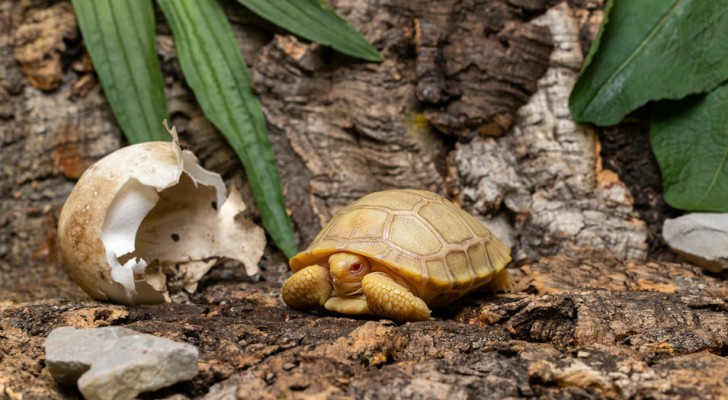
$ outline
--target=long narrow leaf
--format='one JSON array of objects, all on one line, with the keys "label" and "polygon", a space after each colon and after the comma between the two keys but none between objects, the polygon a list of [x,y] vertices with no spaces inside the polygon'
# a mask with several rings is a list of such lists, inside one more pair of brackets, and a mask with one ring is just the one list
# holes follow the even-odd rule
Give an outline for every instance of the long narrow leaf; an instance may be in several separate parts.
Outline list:
[{"label": "long narrow leaf", "polygon": [[290,258],[297,250],[292,226],[285,208],[280,177],[276,164],[272,146],[268,138],[266,123],[258,100],[250,88],[250,79],[230,26],[222,9],[216,0],[177,1],[173,0],[159,0],[159,4],[172,29],[181,66],[187,82],[194,92],[206,116],[225,136],[242,162],[260,209],[263,224],[278,246]]},{"label": "long narrow leaf", "polygon": [[381,61],[381,57],[375,48],[357,31],[341,18],[326,4],[320,0],[237,0],[242,4],[260,16],[281,27],[309,40],[330,46],[342,53],[370,61]]},{"label": "long narrow leaf", "polygon": [[153,6],[151,0],[72,0],[85,43],[107,98],[122,130],[131,143],[159,140],[169,141],[169,136],[162,125],[162,120],[167,118],[167,107],[162,78],[155,47],[155,26]]}]

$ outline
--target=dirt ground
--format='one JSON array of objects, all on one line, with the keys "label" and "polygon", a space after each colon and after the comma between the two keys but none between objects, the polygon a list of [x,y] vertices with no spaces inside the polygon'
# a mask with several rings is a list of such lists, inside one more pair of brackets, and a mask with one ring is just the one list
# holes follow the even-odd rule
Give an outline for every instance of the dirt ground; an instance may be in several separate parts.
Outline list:
[{"label": "dirt ground", "polygon": [[418,398],[422,399],[517,398],[646,398],[667,399],[690,398],[726,398],[727,392],[728,311],[724,300],[728,295],[728,284],[686,264],[620,262],[605,254],[586,254],[582,257],[554,257],[513,269],[519,278],[521,292],[509,295],[477,295],[436,313],[433,321],[401,324],[375,318],[348,318],[325,313],[316,315],[294,311],[284,306],[278,293],[286,267],[280,262],[267,262],[260,281],[252,282],[229,271],[215,270],[196,294],[183,304],[125,307],[90,301],[67,284],[55,297],[28,302],[4,302],[0,311],[0,355],[0,388],[5,398],[78,398],[77,389],[57,386],[44,367],[43,340],[53,328],[61,326],[89,327],[119,325],[195,345],[200,349],[199,374],[195,379],[143,397],[187,398]]}]

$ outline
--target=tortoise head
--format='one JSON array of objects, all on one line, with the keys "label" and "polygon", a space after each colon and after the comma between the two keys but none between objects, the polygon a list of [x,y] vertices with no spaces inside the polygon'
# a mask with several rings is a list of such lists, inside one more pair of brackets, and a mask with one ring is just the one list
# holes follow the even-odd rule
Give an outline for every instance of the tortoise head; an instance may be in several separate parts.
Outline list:
[{"label": "tortoise head", "polygon": [[370,261],[365,257],[357,254],[345,252],[340,252],[331,255],[329,258],[329,266],[334,288],[338,294],[346,296],[356,295],[361,293],[361,284],[363,277],[371,271]]}]

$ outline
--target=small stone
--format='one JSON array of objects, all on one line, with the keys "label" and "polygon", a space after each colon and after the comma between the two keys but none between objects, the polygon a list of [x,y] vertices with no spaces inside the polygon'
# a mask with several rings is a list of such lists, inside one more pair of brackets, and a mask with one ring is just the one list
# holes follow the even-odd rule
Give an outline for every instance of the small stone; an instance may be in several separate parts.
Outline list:
[{"label": "small stone", "polygon": [[283,369],[287,371],[289,371],[295,368],[296,368],[296,364],[295,364],[291,362],[285,362],[282,366]]},{"label": "small stone", "polygon": [[59,383],[68,384],[77,383],[80,391],[86,399],[131,399],[144,392],[156,390],[194,377],[197,373],[198,351],[194,346],[151,335],[141,333],[122,327],[109,327],[86,329],[77,329],[70,327],[61,327],[52,331],[44,343],[46,354],[46,364],[50,373]]},{"label": "small stone", "polygon": [[72,327],[62,327],[53,330],[47,338],[44,344],[46,355],[46,364],[49,371],[57,382],[67,385],[73,385],[90,367],[93,362],[101,355],[106,353],[116,346],[119,339],[137,333],[133,330],[121,328],[106,328],[79,330]]},{"label": "small stone", "polygon": [[270,385],[271,384],[275,381],[276,375],[276,374],[270,371],[269,371],[265,373],[263,378],[266,383]]},{"label": "small stone", "polygon": [[674,219],[666,219],[663,228],[663,238],[671,249],[685,258],[709,271],[716,273],[728,273],[728,213],[690,213]]}]

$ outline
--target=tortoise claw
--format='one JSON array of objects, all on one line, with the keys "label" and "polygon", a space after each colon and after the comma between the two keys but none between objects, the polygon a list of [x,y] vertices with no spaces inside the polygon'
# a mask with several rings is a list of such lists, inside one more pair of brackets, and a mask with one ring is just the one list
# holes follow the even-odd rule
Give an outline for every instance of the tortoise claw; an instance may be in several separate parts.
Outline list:
[{"label": "tortoise claw", "polygon": [[329,272],[327,268],[317,265],[312,265],[298,271],[285,282],[282,289],[282,296],[283,300],[289,307],[303,311],[307,311],[315,309],[324,305],[329,298],[333,289]]}]

